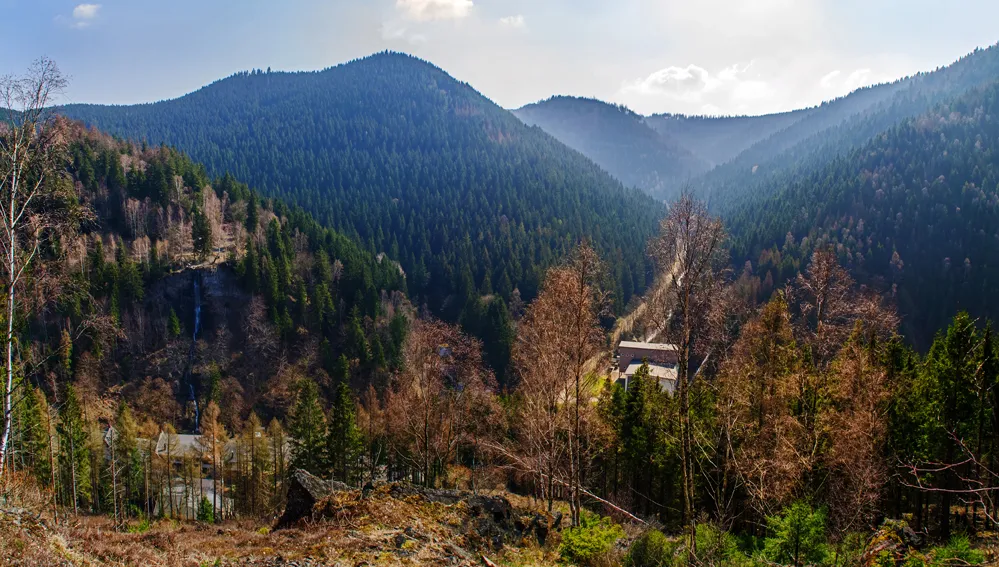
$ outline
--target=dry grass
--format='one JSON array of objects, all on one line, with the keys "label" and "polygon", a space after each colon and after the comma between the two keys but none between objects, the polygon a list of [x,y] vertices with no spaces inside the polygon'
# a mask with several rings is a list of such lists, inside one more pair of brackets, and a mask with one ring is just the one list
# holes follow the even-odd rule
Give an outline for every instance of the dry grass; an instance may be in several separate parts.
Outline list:
[{"label": "dry grass", "polygon": [[[520,541],[495,551],[469,527],[468,507],[462,502],[451,505],[426,501],[417,495],[393,499],[385,490],[378,491],[363,499],[358,492],[340,493],[320,504],[323,519],[273,533],[263,522],[235,521],[213,526],[164,520],[156,521],[144,533],[131,533],[115,530],[111,519],[104,517],[79,517],[70,522],[57,524],[35,520],[33,516],[0,515],[0,565],[25,566],[127,566],[176,567],[282,565],[292,562],[310,566],[482,565],[480,549],[499,565],[556,565],[558,547],[550,541],[548,548],[539,548],[533,541]],[[531,514],[530,500],[512,497],[518,513]]]}]

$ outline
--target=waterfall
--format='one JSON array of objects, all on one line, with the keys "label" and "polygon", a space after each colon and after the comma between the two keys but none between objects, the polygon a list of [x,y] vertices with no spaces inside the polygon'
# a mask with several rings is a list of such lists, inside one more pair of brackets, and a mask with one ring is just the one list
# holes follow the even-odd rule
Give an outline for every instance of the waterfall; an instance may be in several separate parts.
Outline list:
[{"label": "waterfall", "polygon": [[191,375],[196,348],[196,343],[200,325],[201,304],[200,287],[199,282],[201,274],[195,273],[193,280],[194,306],[194,321],[192,341],[189,353],[189,358],[186,372],[190,395],[190,401],[194,402],[195,418],[194,429],[196,433],[200,432],[200,410],[194,388],[191,379]]},{"label": "waterfall", "polygon": [[194,314],[195,318],[194,320],[193,341],[197,340],[198,333],[200,325],[201,301],[199,281],[200,277],[196,274],[193,282],[194,292]]}]

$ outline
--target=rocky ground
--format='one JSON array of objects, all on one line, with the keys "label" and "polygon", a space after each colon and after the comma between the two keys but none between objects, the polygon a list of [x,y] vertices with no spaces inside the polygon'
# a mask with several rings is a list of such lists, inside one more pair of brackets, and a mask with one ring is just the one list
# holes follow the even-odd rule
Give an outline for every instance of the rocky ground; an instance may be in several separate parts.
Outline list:
[{"label": "rocky ground", "polygon": [[80,517],[57,523],[23,510],[0,511],[0,565],[25,566],[55,565],[104,566],[142,565],[157,566],[309,566],[368,567],[396,565],[556,565],[558,533],[553,519],[537,512],[530,500],[508,495],[429,490],[402,484],[385,484],[360,490],[337,487],[313,500],[311,509],[301,510],[298,518],[285,517],[271,524],[247,521],[208,525],[161,520],[147,527],[132,524],[129,531],[116,530],[111,519],[103,517]]}]

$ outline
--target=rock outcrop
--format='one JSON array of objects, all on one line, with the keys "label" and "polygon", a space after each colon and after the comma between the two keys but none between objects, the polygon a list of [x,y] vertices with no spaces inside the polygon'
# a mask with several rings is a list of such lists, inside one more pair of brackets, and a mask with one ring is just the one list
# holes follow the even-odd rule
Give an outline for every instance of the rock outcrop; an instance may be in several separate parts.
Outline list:
[{"label": "rock outcrop", "polygon": [[349,486],[340,482],[322,479],[304,470],[298,469],[291,474],[287,497],[287,503],[283,514],[277,523],[276,528],[282,528],[290,526],[305,518],[312,517],[316,505],[326,499],[335,492],[352,490]]}]

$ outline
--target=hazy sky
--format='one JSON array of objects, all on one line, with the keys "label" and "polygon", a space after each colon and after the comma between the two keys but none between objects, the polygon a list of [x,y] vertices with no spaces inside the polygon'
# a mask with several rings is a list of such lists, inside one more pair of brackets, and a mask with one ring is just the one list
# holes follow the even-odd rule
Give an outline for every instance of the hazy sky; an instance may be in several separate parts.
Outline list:
[{"label": "hazy sky", "polygon": [[862,86],[945,65],[975,48],[999,42],[999,0],[401,0],[91,0],[87,3],[52,0],[0,0],[0,11],[6,24],[0,44],[0,73],[18,73],[41,54],[55,59],[72,81],[64,97],[67,102],[134,103],[176,97],[239,70],[271,67],[276,70],[318,69],[387,49],[409,52],[432,62],[510,109],[556,94],[587,96],[623,103],[642,113],[669,112],[723,114],[760,114],[816,104]]}]

